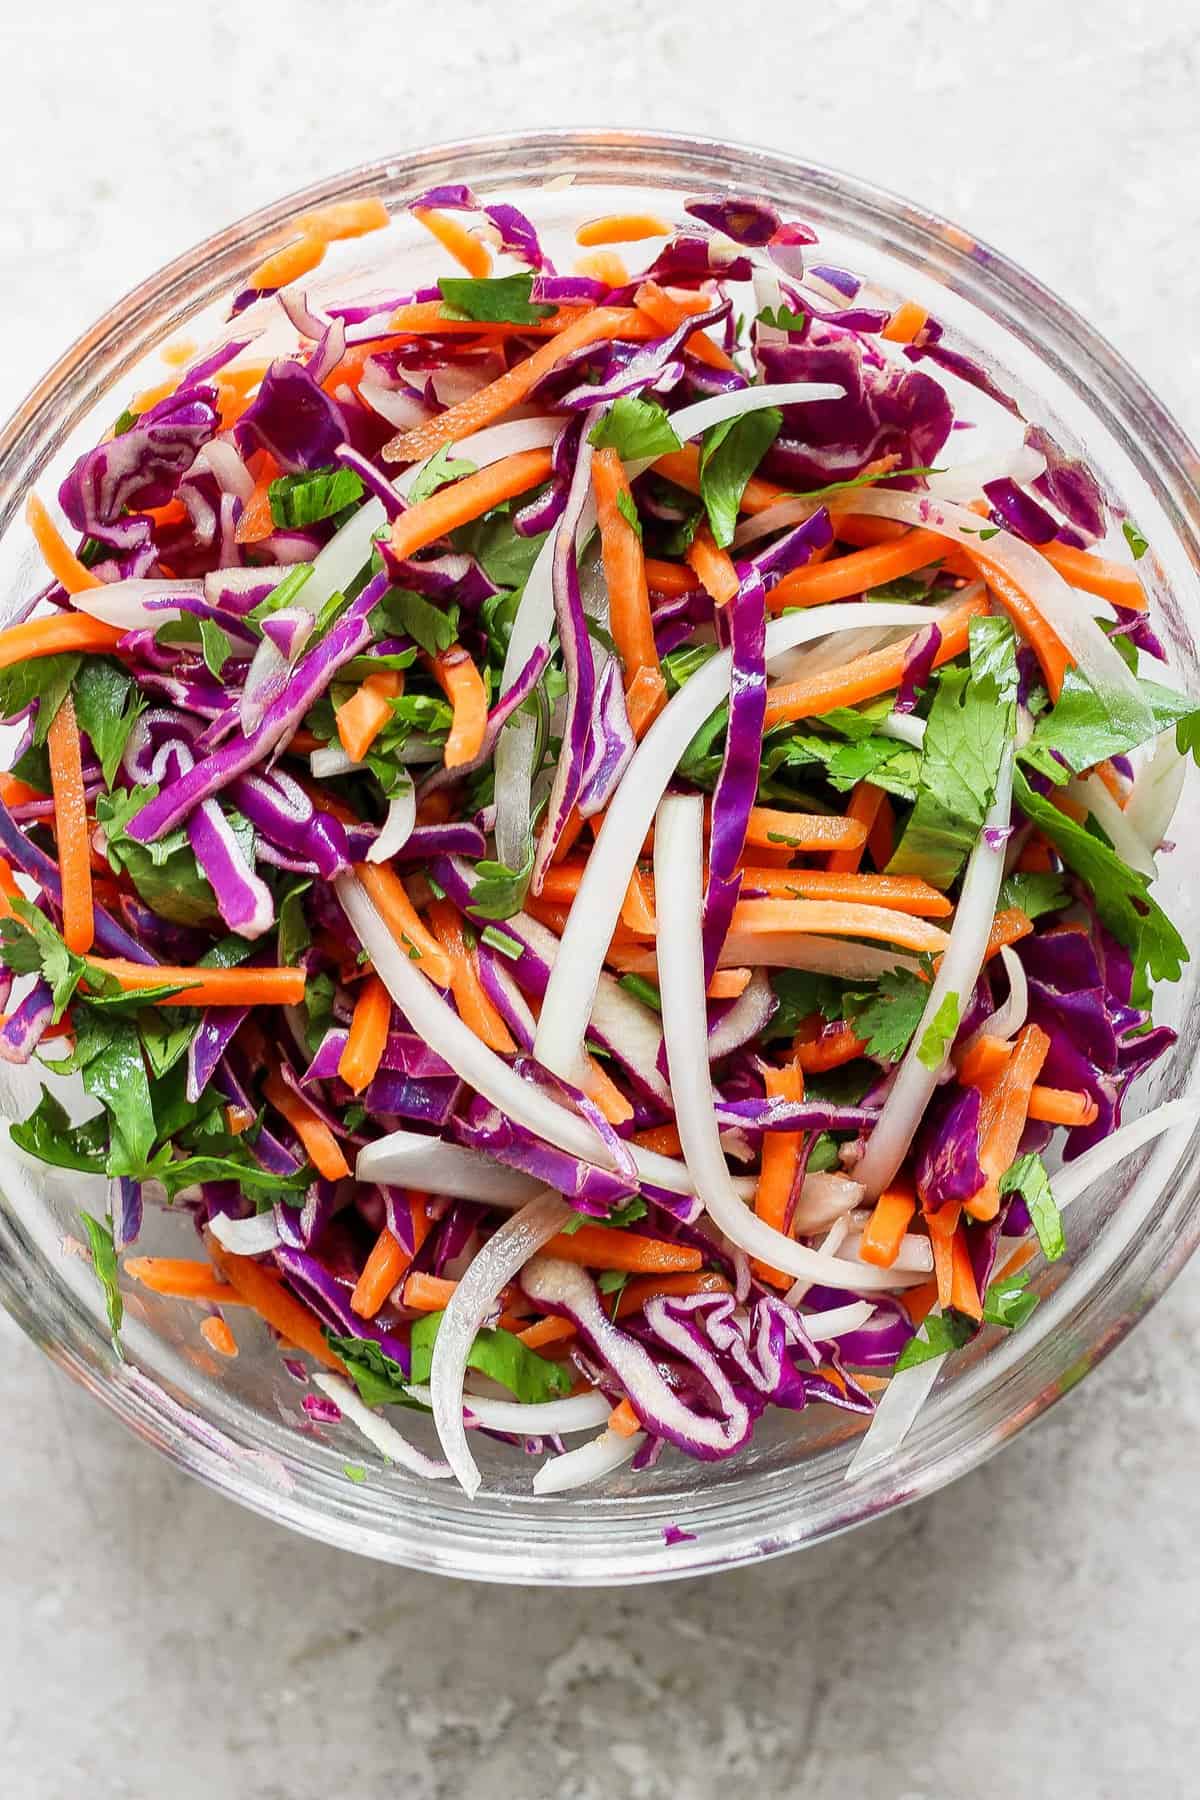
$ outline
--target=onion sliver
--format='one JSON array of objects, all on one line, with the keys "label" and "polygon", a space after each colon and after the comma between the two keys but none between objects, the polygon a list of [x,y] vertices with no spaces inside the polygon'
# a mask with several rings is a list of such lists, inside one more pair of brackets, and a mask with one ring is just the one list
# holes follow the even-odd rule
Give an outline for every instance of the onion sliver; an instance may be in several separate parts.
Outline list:
[{"label": "onion sliver", "polygon": [[531,1177],[498,1162],[478,1151],[423,1134],[400,1129],[363,1147],[357,1156],[356,1179],[360,1182],[408,1187],[497,1207],[516,1208],[525,1204],[540,1191],[540,1184]]},{"label": "onion sliver", "polygon": [[632,1461],[646,1440],[646,1434],[640,1431],[625,1437],[610,1428],[588,1443],[551,1459],[540,1466],[533,1478],[533,1492],[538,1496],[562,1492],[590,1483]]},{"label": "onion sliver", "polygon": [[226,1214],[216,1212],[211,1218],[209,1227],[213,1235],[224,1249],[235,1255],[254,1256],[272,1251],[281,1242],[274,1211],[261,1213],[244,1219],[236,1219]]},{"label": "onion sliver", "polygon": [[1177,749],[1174,728],[1160,734],[1148,763],[1138,772],[1125,812],[1126,819],[1147,846],[1156,852],[1167,835],[1182,793],[1187,773],[1188,758]]},{"label": "onion sliver", "polygon": [[534,1254],[559,1231],[572,1215],[564,1199],[549,1190],[544,1190],[508,1219],[476,1253],[447,1304],[434,1345],[430,1375],[431,1405],[436,1429],[452,1471],[468,1495],[474,1497],[481,1484],[481,1477],[468,1446],[463,1416],[466,1362],[479,1330],[493,1310],[500,1292]]},{"label": "onion sliver", "polygon": [[[464,1408],[474,1425],[527,1438],[551,1435],[564,1435],[593,1428],[604,1423],[612,1410],[612,1403],[597,1389],[559,1400],[537,1403],[526,1403],[464,1393]],[[431,1392],[429,1388],[409,1387],[405,1391],[421,1404],[431,1405]]]},{"label": "onion sliver", "polygon": [[428,1456],[413,1445],[385,1419],[366,1405],[354,1387],[338,1375],[319,1370],[313,1372],[312,1381],[336,1403],[340,1410],[390,1462],[426,1479],[446,1479],[452,1472],[448,1465]]},{"label": "onion sliver", "polygon": [[414,783],[409,777],[391,798],[383,827],[367,853],[367,861],[371,863],[386,863],[404,846],[416,823],[416,797]]},{"label": "onion sliver", "polygon": [[665,798],[656,815],[654,859],[656,891],[673,895],[672,927],[659,938],[659,969],[668,1064],[676,1106],[676,1121],[689,1171],[710,1218],[732,1243],[748,1254],[798,1277],[805,1276],[832,1286],[867,1292],[907,1285],[920,1277],[864,1265],[857,1267],[809,1248],[769,1226],[741,1201],[730,1179],[720,1141],[706,1051],[705,994],[701,924],[703,802],[695,796]]},{"label": "onion sliver", "polygon": [[1153,878],[1157,871],[1153,852],[1117,801],[1097,776],[1074,778],[1068,785],[1067,794],[1083,806],[1102,828],[1117,855],[1134,869]]},{"label": "onion sliver", "polygon": [[[535,1047],[538,1059],[555,1073],[581,1086],[583,1041],[601,971],[636,862],[658,804],[689,742],[729,692],[731,656],[727,649],[707,661],[671,699],[645,735],[609,806],[572,906],[544,998]],[[782,616],[767,625],[767,661],[794,646],[835,632],[862,628],[862,605],[845,603]],[[931,622],[929,608],[882,602],[873,609],[877,626],[921,626]]]},{"label": "onion sliver", "polygon": [[153,629],[177,621],[180,616],[180,606],[167,604],[173,600],[203,601],[206,588],[202,579],[130,578],[82,590],[72,597],[72,607],[121,630]]},{"label": "onion sliver", "polygon": [[963,1047],[966,1052],[985,1035],[1007,1040],[1012,1038],[1026,1022],[1028,1006],[1028,983],[1023,964],[1011,948],[1005,945],[1000,953],[1010,983],[1010,992],[1003,1005],[986,1018]]}]

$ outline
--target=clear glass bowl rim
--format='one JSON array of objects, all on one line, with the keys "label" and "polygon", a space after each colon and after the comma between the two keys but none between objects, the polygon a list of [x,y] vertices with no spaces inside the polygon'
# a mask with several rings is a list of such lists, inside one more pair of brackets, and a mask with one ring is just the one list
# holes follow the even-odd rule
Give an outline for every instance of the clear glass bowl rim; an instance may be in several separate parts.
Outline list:
[{"label": "clear glass bowl rim", "polygon": [[[403,1565],[491,1581],[578,1585],[630,1584],[727,1568],[813,1543],[935,1490],[979,1464],[1047,1408],[1116,1345],[1169,1285],[1200,1241],[1200,1150],[1194,1141],[1153,1155],[1138,1178],[1140,1204],[1105,1227],[1109,1252],[1091,1269],[1092,1251],[1015,1338],[989,1352],[917,1426],[896,1463],[851,1485],[825,1481],[818,1496],[807,1490],[806,1469],[769,1472],[754,1495],[695,1496],[693,1510],[676,1507],[672,1522],[701,1528],[694,1542],[665,1546],[665,1516],[626,1500],[605,1502],[595,1517],[480,1498],[473,1516],[423,1505],[380,1506],[367,1492],[314,1477],[288,1490],[252,1462],[214,1447],[211,1429],[153,1386],[122,1380],[95,1321],[63,1308],[48,1329],[45,1286],[16,1219],[0,1207],[0,1301],[32,1339],[131,1428],[189,1473],[258,1512],[328,1543]],[[6,531],[47,457],[99,384],[110,384],[200,305],[235,287],[264,252],[264,243],[297,213],[369,192],[402,197],[443,181],[489,184],[573,171],[595,181],[743,192],[792,190],[797,209],[873,236],[882,247],[920,257],[924,271],[953,282],[976,308],[1037,349],[1058,373],[1087,370],[1090,401],[1138,458],[1194,571],[1200,572],[1200,457],[1172,416],[1120,354],[1067,305],[1020,267],[950,222],[856,177],[752,146],[673,133],[566,129],[471,138],[369,163],[305,188],[234,223],[178,258],[122,298],[55,363],[0,431],[0,534]],[[254,1439],[233,1430],[234,1445],[253,1451]]]}]

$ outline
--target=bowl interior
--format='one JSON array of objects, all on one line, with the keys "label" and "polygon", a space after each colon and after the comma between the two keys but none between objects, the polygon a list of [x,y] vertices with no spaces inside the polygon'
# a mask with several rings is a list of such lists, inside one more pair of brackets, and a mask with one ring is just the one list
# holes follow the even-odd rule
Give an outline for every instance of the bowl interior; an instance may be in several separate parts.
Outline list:
[{"label": "bowl interior", "polygon": [[[748,1451],[726,1463],[699,1465],[670,1452],[653,1468],[549,1501],[529,1496],[530,1460],[485,1438],[476,1445],[486,1485],[476,1501],[393,1470],[349,1426],[313,1428],[265,1327],[234,1309],[229,1316],[242,1352],[233,1363],[213,1357],[199,1335],[197,1309],[125,1283],[124,1359],[113,1353],[96,1281],[79,1246],[78,1205],[104,1212],[103,1182],[30,1162],[7,1148],[0,1158],[0,1291],[28,1332],[142,1435],[200,1476],[255,1508],[334,1543],[397,1562],[499,1580],[593,1583],[697,1572],[816,1540],[961,1474],[1074,1384],[1167,1284],[1197,1241],[1196,1148],[1170,1136],[1114,1171],[1071,1209],[1066,1257],[1033,1277],[1044,1303],[1012,1337],[992,1331],[955,1359],[895,1462],[848,1485],[842,1477],[862,1423],[830,1409],[767,1416]],[[356,193],[379,193],[393,206],[438,181],[458,180],[515,202],[533,218],[560,267],[571,267],[574,225],[595,213],[649,209],[675,218],[689,193],[756,190],[819,230],[819,261],[848,265],[893,299],[914,298],[944,323],[949,341],[980,361],[1066,449],[1084,455],[1112,499],[1137,523],[1154,548],[1144,563],[1177,685],[1200,692],[1195,643],[1200,542],[1195,453],[1161,407],[1103,340],[1027,276],[959,229],[825,170],[722,144],[621,134],[562,134],[452,146],[351,173],[241,223],[173,265],[114,309],[51,372],[0,436],[0,608],[11,608],[37,585],[37,562],[20,510],[30,485],[48,493],[137,391],[164,378],[161,348],[184,337],[202,348],[227,335],[226,303],[292,213]],[[386,234],[337,248],[307,288],[313,300],[403,292],[429,278],[430,244],[413,222],[400,218]],[[1193,970],[1160,1000],[1160,1018],[1180,1030],[1179,1047],[1136,1090],[1129,1116],[1190,1086],[1199,1037]],[[1159,895],[1190,943],[1196,940],[1199,847],[1184,833],[1164,863]],[[147,1209],[146,1253],[195,1254],[190,1219]],[[948,378],[956,406],[980,421],[971,446],[1021,428]],[[37,1077],[0,1064],[0,1112],[21,1117],[37,1097]],[[428,1422],[406,1414],[403,1428],[431,1448]],[[668,1548],[662,1531],[674,1523],[695,1536]]]}]

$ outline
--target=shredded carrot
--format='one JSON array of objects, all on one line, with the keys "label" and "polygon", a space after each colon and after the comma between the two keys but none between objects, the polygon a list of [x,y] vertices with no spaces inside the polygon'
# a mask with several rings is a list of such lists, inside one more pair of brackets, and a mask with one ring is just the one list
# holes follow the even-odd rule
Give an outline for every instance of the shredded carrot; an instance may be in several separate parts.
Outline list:
[{"label": "shredded carrot", "polygon": [[715,971],[710,979],[705,993],[709,999],[736,999],[744,992],[751,979],[751,971],[747,968],[731,968]]},{"label": "shredded carrot", "polygon": [[969,1252],[965,1226],[960,1222],[951,1243],[951,1274],[950,1305],[952,1309],[977,1321],[982,1318],[982,1309]]},{"label": "shredded carrot", "polygon": [[492,323],[446,317],[443,302],[437,300],[410,303],[397,309],[388,320],[388,338],[434,335],[439,337],[468,336],[498,343],[515,332],[523,336],[556,337],[583,316],[589,309],[576,305],[561,307],[537,321],[517,326],[510,323]]},{"label": "shredded carrot", "polygon": [[1030,1095],[1029,1117],[1036,1121],[1074,1128],[1092,1125],[1099,1116],[1098,1104],[1090,1095],[1080,1091],[1056,1089],[1039,1083],[1034,1085]]},{"label": "shredded carrot", "polygon": [[1106,759],[1094,766],[1092,773],[1099,779],[1110,795],[1123,810],[1128,800],[1128,792],[1111,760]]},{"label": "shredded carrot", "polygon": [[516,1333],[520,1339],[528,1348],[538,1350],[552,1344],[567,1341],[575,1336],[576,1328],[570,1320],[557,1316],[548,1316]]},{"label": "shredded carrot", "polygon": [[457,643],[433,657],[431,664],[432,672],[450,702],[452,710],[451,728],[444,749],[444,765],[448,770],[472,763],[479,754],[485,739],[488,717],[488,695],[483,680],[469,652]]},{"label": "shredded carrot", "polygon": [[796,606],[811,606],[849,598],[922,569],[945,554],[945,538],[938,533],[914,528],[902,538],[867,549],[851,551],[815,567],[805,566],[794,570],[777,583],[768,596],[767,603],[773,612]]},{"label": "shredded carrot", "polygon": [[998,1181],[1013,1161],[1027,1119],[1031,1092],[1050,1048],[1050,1039],[1037,1025],[1028,1024],[1019,1033],[1010,1060],[983,1096],[979,1132],[980,1144],[979,1163],[985,1177],[984,1186],[965,1204],[974,1217],[992,1219],[999,1207]]},{"label": "shredded carrot", "polygon": [[324,242],[356,238],[387,227],[390,221],[385,203],[377,196],[365,196],[337,201],[299,217],[293,223],[295,228]]},{"label": "shredded carrot", "polygon": [[152,1291],[167,1296],[220,1305],[248,1304],[238,1290],[218,1280],[210,1261],[157,1257],[126,1258],[123,1266],[126,1273]]},{"label": "shredded carrot", "polygon": [[807,932],[838,936],[848,935],[879,939],[919,952],[943,952],[947,944],[946,932],[907,913],[869,904],[772,899],[739,901],[734,909],[730,929],[733,934],[769,934],[785,932]]},{"label": "shredded carrot", "polygon": [[634,1132],[629,1139],[629,1143],[665,1156],[677,1157],[681,1155],[681,1144],[677,1127],[669,1124]]},{"label": "shredded carrot", "polygon": [[738,592],[739,579],[731,557],[716,545],[707,526],[703,524],[696,532],[686,552],[687,561],[715,603],[720,606],[727,604]]},{"label": "shredded carrot", "polygon": [[364,863],[356,866],[355,874],[396,941],[438,987],[447,988],[451,983],[451,962],[445,951],[424,924],[416,911],[398,874],[386,865]]},{"label": "shredded carrot", "polygon": [[697,591],[701,585],[693,571],[681,564],[654,558],[645,558],[645,567],[648,585],[652,591],[667,598],[673,598]]},{"label": "shredded carrot", "polygon": [[883,871],[891,861],[895,846],[895,814],[890,798],[885,794],[868,833],[867,846],[868,852],[877,870]]},{"label": "shredded carrot", "polygon": [[[699,449],[695,444],[686,444],[678,451],[669,452],[655,462],[655,470],[666,479],[694,494],[700,494]],[[748,482],[742,496],[740,510],[748,514],[755,514],[795,496],[786,489],[753,475]]]},{"label": "shredded carrot", "polygon": [[618,1321],[641,1309],[648,1300],[662,1296],[683,1296],[698,1293],[727,1293],[731,1289],[727,1279],[717,1271],[642,1276],[628,1281],[619,1294],[614,1314]]},{"label": "shredded carrot", "polygon": [[12,807],[45,801],[46,795],[14,775],[0,772],[0,798],[6,806]]},{"label": "shredded carrot", "polygon": [[902,1291],[896,1297],[907,1312],[914,1329],[918,1329],[926,1317],[938,1300],[937,1284],[935,1280],[932,1280]]},{"label": "shredded carrot", "polygon": [[238,1356],[238,1347],[228,1324],[222,1319],[215,1317],[207,1317],[200,1324],[200,1334],[212,1349],[222,1356],[232,1359]]},{"label": "shredded carrot", "polygon": [[603,283],[611,289],[626,286],[629,280],[628,269],[620,257],[612,250],[600,248],[577,259],[573,266],[575,273]]},{"label": "shredded carrot", "polygon": [[95,931],[91,868],[91,850],[82,767],[81,741],[70,693],[64,697],[50,726],[47,741],[62,889],[63,936],[68,948],[76,954],[85,955],[93,946]]},{"label": "shredded carrot", "polygon": [[472,954],[467,945],[460,914],[448,899],[434,899],[429,906],[429,916],[435,935],[450,965],[449,985],[459,1014],[465,1024],[489,1047],[501,1054],[512,1054],[516,1047],[506,1025],[482,986]]},{"label": "shredded carrot", "polygon": [[351,1024],[338,1066],[338,1074],[356,1094],[361,1093],[369,1084],[379,1068],[387,1042],[391,1016],[391,997],[377,976],[372,975],[362,984],[356,1000]]},{"label": "shredded carrot", "polygon": [[698,1249],[651,1238],[623,1229],[588,1223],[572,1233],[562,1233],[552,1238],[544,1248],[547,1255],[592,1268],[651,1273],[690,1272],[700,1269],[703,1258]]},{"label": "shredded carrot", "polygon": [[906,300],[894,311],[879,335],[885,340],[900,344],[912,343],[928,321],[928,313],[914,301]]},{"label": "shredded carrot", "polygon": [[985,959],[991,960],[1002,948],[1008,947],[1033,932],[1033,922],[1023,910],[1017,907],[1008,907],[996,914],[990,929]]},{"label": "shredded carrot", "polygon": [[610,608],[610,629],[623,665],[627,688],[643,667],[661,674],[651,618],[645,566],[639,534],[621,508],[633,506],[629,483],[617,449],[606,445],[597,450],[592,461],[592,480],[600,529],[602,554]]},{"label": "shredded carrot", "polygon": [[1038,1246],[1033,1240],[1027,1240],[1016,1247],[997,1272],[992,1280],[1002,1280],[1018,1272],[1032,1261],[1037,1254]]},{"label": "shredded carrot", "polygon": [[611,1412],[608,1419],[608,1429],[618,1435],[626,1438],[636,1436],[642,1429],[642,1424],[629,1400],[625,1397]]},{"label": "shredded carrot", "polygon": [[1102,558],[1092,552],[1079,549],[1055,540],[1048,544],[1037,546],[1041,555],[1073,586],[1130,609],[1145,612],[1148,598],[1135,569]]},{"label": "shredded carrot", "polygon": [[937,919],[948,917],[953,909],[947,897],[920,878],[858,873],[843,874],[833,870],[748,868],[743,869],[743,892],[754,889],[764,890],[770,896],[869,904],[877,907],[907,911],[915,916]]},{"label": "shredded carrot", "polygon": [[[768,688],[765,728],[825,713],[842,706],[853,706],[899,687],[903,677],[905,659],[912,646],[913,637],[897,645],[866,654],[825,673]],[[982,596],[962,601],[941,619],[942,641],[934,657],[935,667],[963,653],[969,645],[969,620],[987,610],[987,601]]]},{"label": "shredded carrot", "polygon": [[828,859],[827,869],[832,872],[848,873],[859,870],[867,836],[873,829],[885,798],[884,790],[867,781],[862,781],[856,785],[847,808],[846,818],[862,826],[863,836],[856,844],[835,850]]},{"label": "shredded carrot", "polygon": [[254,489],[244,504],[235,529],[235,541],[239,544],[251,544],[260,542],[272,535],[276,528],[270,501],[270,486],[281,474],[280,465],[269,452],[262,452]]},{"label": "shredded carrot", "polygon": [[589,248],[620,243],[633,243],[657,236],[670,236],[672,226],[660,218],[649,214],[627,213],[607,215],[582,223],[575,232],[575,240],[580,247]]},{"label": "shredded carrot", "polygon": [[44,504],[36,495],[30,494],[26,507],[26,518],[44,561],[54,578],[70,595],[102,585],[99,578],[80,561],[54,525]]},{"label": "shredded carrot", "polygon": [[89,965],[114,976],[124,992],[134,993],[153,990],[164,985],[177,986],[182,990],[153,1004],[215,1006],[298,1005],[304,1001],[305,979],[303,970],[294,968],[245,966],[230,968],[182,967],[136,963],[116,958],[90,957]]},{"label": "shredded carrot", "polygon": [[635,1108],[608,1074],[603,1065],[596,1057],[587,1056],[587,1078],[581,1082],[583,1090],[610,1123],[616,1125],[623,1125],[633,1118]]},{"label": "shredded carrot", "polygon": [[293,242],[269,256],[253,270],[247,279],[247,286],[256,290],[276,289],[287,285],[318,267],[324,257],[326,246],[321,238],[305,233]]},{"label": "shredded carrot", "polygon": [[636,673],[626,690],[626,707],[630,725],[636,740],[640,741],[666,702],[667,692],[665,680],[658,669],[643,665]]},{"label": "shredded carrot", "polygon": [[797,1063],[808,1074],[822,1073],[845,1065],[863,1055],[867,1047],[867,1041],[859,1037],[848,1022],[840,1021],[829,1026],[814,1040],[796,1043],[795,1052]]},{"label": "shredded carrot", "polygon": [[596,307],[581,314],[545,344],[492,383],[428,421],[396,435],[385,447],[386,459],[411,462],[431,455],[443,446],[467,436],[492,423],[521,403],[540,379],[569,353],[590,343],[619,337],[634,338],[644,336],[645,321],[632,309]]},{"label": "shredded carrot", "polygon": [[453,1295],[458,1285],[456,1281],[433,1276],[420,1272],[414,1272],[408,1276],[404,1286],[403,1295],[404,1305],[412,1310],[428,1312],[443,1310]]},{"label": "shredded carrot", "polygon": [[442,213],[426,208],[412,208],[412,215],[473,278],[485,278],[490,274],[492,267],[492,255],[487,245],[451,214]]},{"label": "shredded carrot", "polygon": [[[674,332],[692,312],[707,310],[711,303],[707,296],[688,296],[688,300],[667,293],[652,281],[644,281],[635,295],[635,303],[640,310],[649,316],[663,332]],[[686,350],[708,366],[728,371],[735,369],[734,361],[700,328],[686,340]],[[699,306],[690,303],[694,298],[699,300]]]},{"label": "shredded carrot", "polygon": [[330,1180],[339,1180],[349,1175],[351,1169],[331,1129],[308,1102],[286,1085],[277,1070],[272,1070],[263,1085],[264,1097],[294,1129],[311,1161],[322,1176]]},{"label": "shredded carrot", "polygon": [[374,1318],[412,1260],[409,1253],[385,1225],[377,1237],[350,1298],[351,1309],[362,1318]]},{"label": "shredded carrot", "polygon": [[830,510],[837,541],[859,549],[897,541],[906,536],[910,528],[902,522],[875,516],[842,512],[831,506]]},{"label": "shredded carrot", "polygon": [[949,1203],[936,1210],[927,1211],[924,1215],[932,1250],[938,1303],[943,1309],[951,1305],[954,1279],[953,1243],[959,1224],[962,1209],[958,1203]]},{"label": "shredded carrot", "polygon": [[978,539],[964,542],[963,551],[985,579],[990,590],[1001,605],[1020,635],[1034,650],[1052,700],[1057,702],[1067,670],[1074,665],[1074,658],[1042,615],[1033,600],[1008,572],[997,564],[984,546],[977,547]]},{"label": "shredded carrot", "polygon": [[230,1103],[223,1108],[227,1128],[231,1135],[238,1136],[244,1134],[255,1121],[256,1114],[250,1108]]},{"label": "shredded carrot", "polygon": [[285,1289],[277,1276],[252,1259],[227,1252],[208,1234],[205,1243],[214,1265],[247,1304],[251,1307],[291,1344],[306,1352],[333,1370],[346,1374],[345,1364],[328,1347],[321,1326],[310,1310]]},{"label": "shredded carrot", "polygon": [[866,840],[866,825],[854,815],[853,800],[846,816],[797,813],[757,806],[750,810],[745,843],[756,847],[783,846],[795,852],[808,852],[850,850],[862,847]]},{"label": "shredded carrot", "polygon": [[1011,1055],[1011,1045],[993,1034],[985,1033],[971,1044],[957,1059],[957,1072],[960,1082],[972,1086],[979,1086],[990,1083],[1007,1065]]},{"label": "shredded carrot", "polygon": [[883,1190],[863,1231],[858,1253],[862,1261],[881,1267],[893,1267],[916,1208],[916,1197],[912,1184],[899,1178],[893,1185]]},{"label": "shredded carrot", "polygon": [[651,878],[635,865],[631,875],[621,913],[622,920],[630,930],[639,935],[655,935],[657,930],[654,908],[654,888]]},{"label": "shredded carrot", "polygon": [[392,716],[391,701],[399,697],[403,689],[403,671],[383,669],[367,676],[352,695],[336,709],[335,720],[338,738],[347,755],[357,762],[361,762],[377,736]]},{"label": "shredded carrot", "polygon": [[[440,488],[426,498],[415,503],[392,521],[390,550],[402,561],[449,533],[546,480],[552,472],[552,451],[547,447],[517,453]],[[440,415],[441,420],[450,417],[449,412]]]},{"label": "shredded carrot", "polygon": [[[771,1131],[762,1133],[760,1171],[755,1192],[755,1211],[758,1217],[777,1232],[785,1233],[798,1170],[803,1133]],[[765,1066],[763,1076],[767,1098],[798,1102],[804,1097],[804,1075],[798,1062],[794,1061],[782,1067]],[[756,1259],[753,1266],[761,1278],[777,1286],[790,1286],[793,1279],[784,1272]]]}]

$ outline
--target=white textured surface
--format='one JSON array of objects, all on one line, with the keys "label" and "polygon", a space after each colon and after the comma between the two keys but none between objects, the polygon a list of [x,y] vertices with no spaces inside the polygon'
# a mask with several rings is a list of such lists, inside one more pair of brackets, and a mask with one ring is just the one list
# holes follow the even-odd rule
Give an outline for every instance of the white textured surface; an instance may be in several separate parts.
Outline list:
[{"label": "white textured surface", "polygon": [[[52,1370],[9,1324],[0,1321],[0,1594],[8,1626],[0,1650],[0,1730],[5,1798],[308,1800],[342,1792],[420,1800],[703,1800],[724,1794],[840,1800],[1167,1800],[1195,1792],[1200,1739],[1196,1556],[1200,1276],[1194,1268],[1117,1357],[1000,1459],[931,1501],[821,1550],[722,1579],[658,1590],[558,1596],[457,1586],[363,1564],[279,1533],[177,1476]],[[644,0],[599,9],[546,0],[534,7],[293,4],[283,7],[64,0],[0,15],[0,316],[0,406],[7,408],[74,333],[134,281],[233,216],[331,170],[422,140],[528,124],[637,123],[742,137],[853,169],[956,216],[1032,268],[1090,315],[1143,370],[1195,434],[1200,430],[1200,111],[1200,24],[1194,0],[827,0],[822,7]]]}]

